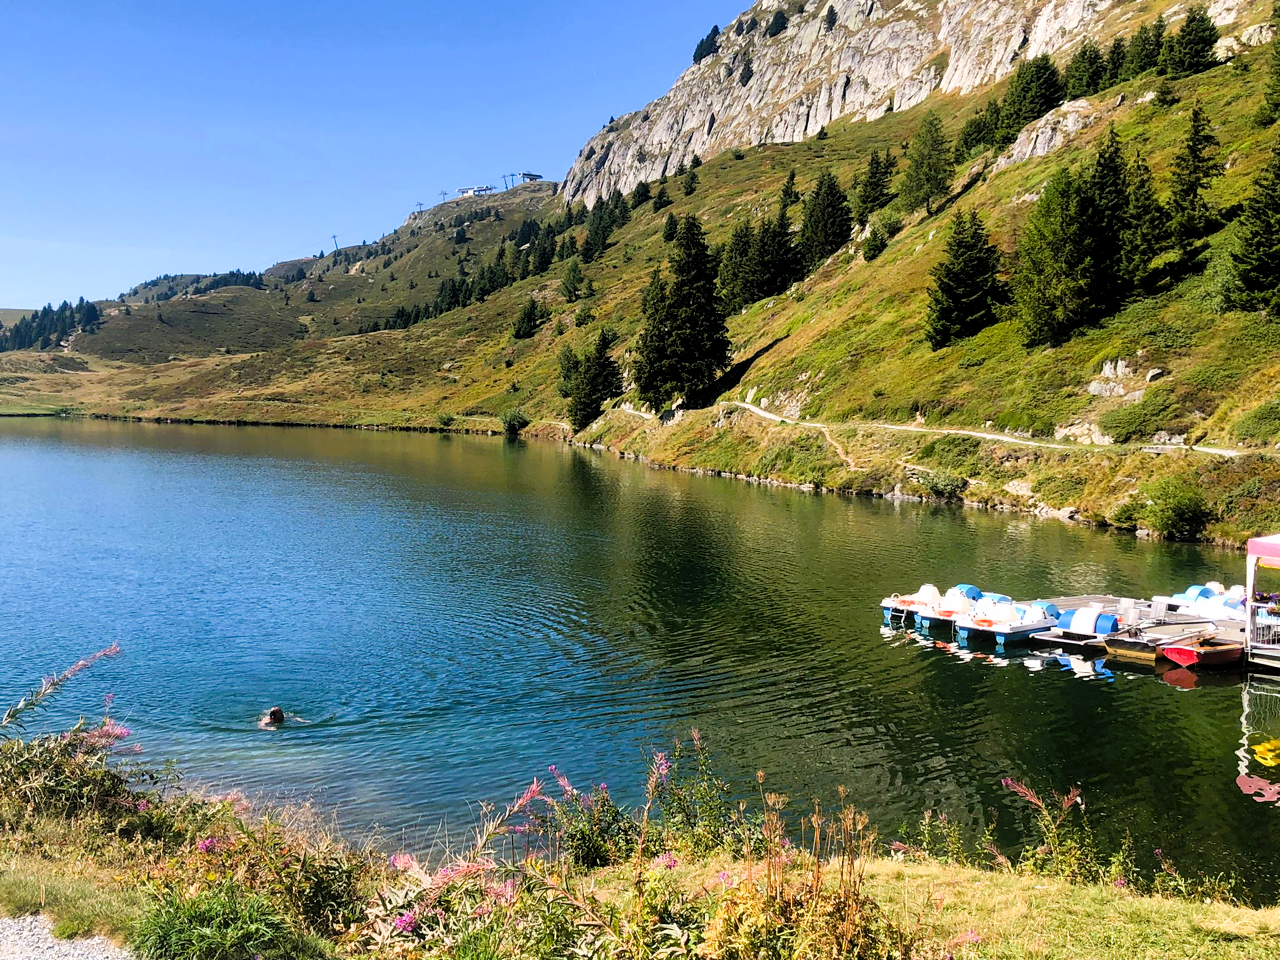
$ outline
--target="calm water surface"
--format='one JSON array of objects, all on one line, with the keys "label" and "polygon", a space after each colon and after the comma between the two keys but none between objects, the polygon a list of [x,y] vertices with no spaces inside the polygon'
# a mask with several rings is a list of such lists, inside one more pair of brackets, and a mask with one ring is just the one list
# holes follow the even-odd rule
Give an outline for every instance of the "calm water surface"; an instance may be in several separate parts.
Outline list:
[{"label": "calm water surface", "polygon": [[[477,799],[507,799],[553,762],[579,783],[607,781],[615,794],[634,799],[646,753],[699,726],[732,776],[745,781],[759,768],[792,797],[833,796],[840,783],[887,833],[933,807],[977,830],[995,816],[1005,845],[1021,840],[1027,816],[999,785],[1009,775],[1046,789],[1082,785],[1095,828],[1107,840],[1131,831],[1143,857],[1158,845],[1193,869],[1240,871],[1258,891],[1275,891],[1280,870],[1280,809],[1248,797],[1235,782],[1240,773],[1280,779],[1240,747],[1280,736],[1262,691],[1234,683],[1184,690],[1133,671],[1086,679],[1040,658],[991,661],[881,633],[878,600],[890,591],[969,580],[1024,597],[1095,591],[1147,596],[1209,579],[1240,580],[1240,556],[1206,549],[1148,544],[1022,517],[820,497],[658,471],[550,443],[508,444],[494,439],[308,430],[153,426],[46,420],[0,422],[0,692],[4,703],[85,653],[117,640],[126,651],[69,686],[45,722],[98,712],[107,693],[150,757],[175,757],[198,780],[331,804],[347,824],[425,836],[441,822],[464,826]],[[256,717],[275,702],[313,722],[274,733],[256,730]]]}]

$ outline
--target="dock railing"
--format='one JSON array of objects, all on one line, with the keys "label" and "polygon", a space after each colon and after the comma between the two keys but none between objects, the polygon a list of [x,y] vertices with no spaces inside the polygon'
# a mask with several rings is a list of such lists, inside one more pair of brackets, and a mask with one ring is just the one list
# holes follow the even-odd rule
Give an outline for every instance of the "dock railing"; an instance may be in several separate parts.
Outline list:
[{"label": "dock railing", "polygon": [[1247,637],[1250,650],[1259,648],[1280,655],[1280,616],[1269,613],[1272,604],[1251,602],[1248,606],[1248,614]]}]

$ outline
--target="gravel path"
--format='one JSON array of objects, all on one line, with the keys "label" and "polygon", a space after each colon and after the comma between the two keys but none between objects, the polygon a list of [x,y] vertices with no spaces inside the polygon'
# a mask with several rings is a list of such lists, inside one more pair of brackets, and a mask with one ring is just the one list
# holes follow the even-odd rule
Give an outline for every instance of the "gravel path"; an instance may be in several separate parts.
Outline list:
[{"label": "gravel path", "polygon": [[60,940],[53,937],[50,931],[51,923],[43,917],[35,916],[19,918],[0,918],[0,960],[131,960],[132,955],[101,938],[82,940]]}]

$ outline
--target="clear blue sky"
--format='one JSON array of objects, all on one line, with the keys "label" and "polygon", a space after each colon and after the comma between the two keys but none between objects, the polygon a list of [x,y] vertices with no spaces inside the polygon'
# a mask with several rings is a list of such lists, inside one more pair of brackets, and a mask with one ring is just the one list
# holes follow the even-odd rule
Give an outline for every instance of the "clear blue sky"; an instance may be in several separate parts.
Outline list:
[{"label": "clear blue sky", "polygon": [[5,35],[0,74],[5,103],[0,128],[0,307],[26,308],[76,297],[106,298],[159,274],[263,268],[279,260],[315,254],[337,232],[340,245],[372,240],[398,226],[416,202],[437,203],[439,191],[482,182],[501,186],[502,173],[530,170],[561,179],[584,142],[611,117],[640,107],[669,88],[712,23],[729,23],[750,0],[652,0],[642,5],[565,0],[546,2],[336,2],[222,3],[96,2],[40,3],[0,0]]}]

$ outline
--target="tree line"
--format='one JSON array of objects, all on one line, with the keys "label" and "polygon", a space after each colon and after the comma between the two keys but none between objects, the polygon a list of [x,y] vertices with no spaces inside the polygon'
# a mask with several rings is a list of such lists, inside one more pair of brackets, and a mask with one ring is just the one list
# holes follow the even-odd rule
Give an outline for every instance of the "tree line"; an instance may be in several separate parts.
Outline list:
[{"label": "tree line", "polygon": [[1140,26],[1132,38],[1117,37],[1105,53],[1091,40],[1086,40],[1061,72],[1047,54],[1019,63],[1003,98],[990,100],[983,111],[966,121],[955,143],[955,161],[959,164],[979,149],[1002,149],[1013,143],[1022,129],[1061,104],[1064,99],[1075,99],[1095,95],[1115,85],[1151,71],[1173,79],[1205,71],[1216,64],[1214,49],[1220,35],[1204,6],[1192,6],[1178,32],[1170,32],[1162,15],[1153,24]]},{"label": "tree line", "polygon": [[90,333],[96,332],[101,324],[100,312],[95,304],[82,298],[75,305],[65,300],[56,309],[50,304],[21,318],[9,328],[0,327],[0,352],[31,349],[47,349],[57,345],[78,331]]}]

